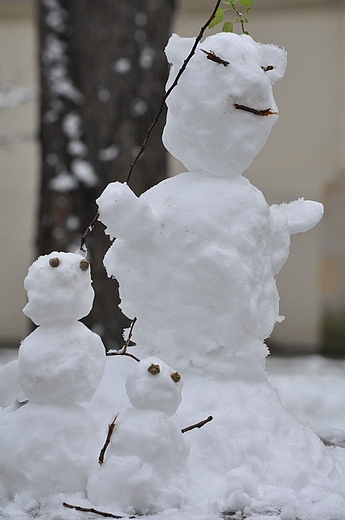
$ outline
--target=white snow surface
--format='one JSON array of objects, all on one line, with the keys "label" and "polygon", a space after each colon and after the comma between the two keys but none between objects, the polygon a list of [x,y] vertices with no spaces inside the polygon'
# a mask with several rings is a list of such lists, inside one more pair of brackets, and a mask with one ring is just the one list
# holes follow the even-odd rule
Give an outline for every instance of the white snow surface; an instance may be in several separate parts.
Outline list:
[{"label": "white snow surface", "polygon": [[[281,358],[269,357],[267,361],[269,380],[278,391],[285,408],[300,422],[317,431],[328,431],[328,437],[340,432],[345,436],[345,362],[340,360],[334,361],[317,356],[308,356],[295,358]],[[79,520],[99,517],[64,508],[62,502],[119,514],[125,514],[118,508],[107,508],[96,506],[87,499],[84,492],[74,492],[67,491],[37,498],[28,493],[22,493],[11,499],[4,497],[0,502],[0,517],[6,520],[29,520],[36,518],[62,520]],[[136,362],[130,358],[118,357],[107,358],[107,365],[104,377],[96,396],[87,407],[95,418],[101,432],[97,448],[94,446],[91,467],[95,467],[99,452],[106,438],[107,426],[118,412],[123,413],[130,405],[125,389],[125,378],[136,366]],[[188,490],[189,494],[202,485],[202,489],[179,510],[169,509],[152,515],[153,519],[211,520],[219,518],[217,507],[217,482],[204,473],[204,469],[199,465],[194,469],[194,459],[189,457],[189,472],[198,476]],[[308,511],[308,503],[300,508],[300,518],[314,520],[333,518],[340,520],[345,518],[339,496],[332,494],[326,489],[324,495],[324,506],[319,508],[318,502]],[[252,512],[252,519],[259,520],[290,519],[295,520],[296,516],[291,493],[285,489],[280,489],[281,500],[286,503],[283,514],[273,508],[268,508],[263,512]],[[187,403],[186,383],[183,390],[184,415],[188,415],[187,422],[178,414],[171,419],[182,428],[205,418],[194,402]],[[345,451],[340,448],[326,447],[326,451],[330,457],[337,458],[339,464],[344,460]],[[188,446],[203,431],[196,429],[183,435]],[[0,358],[0,363],[4,363],[15,358],[16,352],[5,351]],[[237,479],[242,475],[242,484],[250,488],[251,477],[244,469]],[[296,460],[285,462],[281,469],[288,471],[290,464],[295,464]],[[240,428],[242,434],[248,436],[250,432],[244,432],[238,420],[235,431]],[[59,461],[54,457],[57,472],[61,471]],[[206,442],[200,448],[207,453],[209,446]],[[227,393],[227,383],[224,379],[223,391]],[[207,487],[207,496],[202,497],[202,490]],[[37,471],[37,463],[30,459],[33,466]],[[205,392],[207,387],[211,382],[207,379],[205,383]],[[114,389],[114,377],[119,382]],[[211,424],[206,424],[203,428],[208,428]],[[35,451],[39,460],[41,455]],[[63,413],[59,422],[63,421]],[[230,431],[229,439],[233,438]]]}]

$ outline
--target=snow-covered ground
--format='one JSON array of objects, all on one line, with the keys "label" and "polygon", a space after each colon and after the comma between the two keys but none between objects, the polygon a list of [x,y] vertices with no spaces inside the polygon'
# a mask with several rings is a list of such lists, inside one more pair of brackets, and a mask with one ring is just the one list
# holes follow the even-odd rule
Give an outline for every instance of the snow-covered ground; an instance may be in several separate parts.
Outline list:
[{"label": "snow-covered ground", "polygon": [[[345,360],[336,360],[326,359],[317,355],[296,357],[278,357],[270,356],[267,361],[267,370],[270,382],[278,392],[284,407],[301,422],[309,425],[317,432],[327,432],[327,437],[330,438],[329,429],[345,430]],[[25,501],[25,497],[18,497],[12,504],[0,509],[0,517],[8,520],[17,519],[27,520],[34,517],[43,518],[53,518],[57,520],[78,520],[84,518],[100,518],[100,516],[68,509],[62,507],[62,501],[68,501],[67,495],[58,495],[39,502],[32,499]],[[17,357],[17,349],[1,348],[0,353],[0,367]],[[74,493],[70,501],[88,507],[80,493],[80,501]],[[190,512],[185,518],[192,519],[194,515]],[[337,439],[342,438],[338,431]],[[160,518],[164,518],[164,515],[156,515]]]}]

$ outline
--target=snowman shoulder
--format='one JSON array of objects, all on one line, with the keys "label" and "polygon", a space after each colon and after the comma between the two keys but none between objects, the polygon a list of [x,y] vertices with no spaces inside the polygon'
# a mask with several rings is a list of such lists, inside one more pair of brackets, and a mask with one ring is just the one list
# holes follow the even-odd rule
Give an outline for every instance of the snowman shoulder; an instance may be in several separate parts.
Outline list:
[{"label": "snowman shoulder", "polygon": [[137,197],[126,183],[114,182],[108,185],[100,196],[96,201],[99,209],[99,219],[106,227],[105,232],[112,238],[128,238],[132,236],[135,238],[151,228],[154,220],[150,206],[141,197]]}]

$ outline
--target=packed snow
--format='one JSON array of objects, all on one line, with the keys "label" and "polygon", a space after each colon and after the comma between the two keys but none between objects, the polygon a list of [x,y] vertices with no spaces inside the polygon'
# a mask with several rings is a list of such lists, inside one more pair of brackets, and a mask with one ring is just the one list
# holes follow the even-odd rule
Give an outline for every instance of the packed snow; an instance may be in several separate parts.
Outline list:
[{"label": "packed snow", "polygon": [[[306,422],[299,422],[284,408],[264,369],[268,350],[264,342],[280,319],[276,276],[287,260],[291,235],[311,229],[322,218],[323,205],[302,199],[286,204],[268,206],[262,193],[241,175],[262,148],[278,116],[271,86],[285,74],[286,52],[274,46],[256,43],[249,36],[224,33],[211,36],[201,43],[178,84],[167,100],[168,116],[162,140],[169,151],[185,164],[188,171],[157,185],[138,198],[125,183],[111,183],[98,200],[100,218],[111,238],[115,238],[103,260],[108,274],[119,279],[122,310],[129,318],[138,318],[131,332],[135,347],[128,340],[121,355],[109,356],[104,366],[104,351],[99,337],[77,321],[91,309],[93,297],[88,261],[79,255],[55,252],[37,260],[30,269],[25,284],[29,300],[24,312],[40,326],[20,346],[17,377],[14,363],[4,367],[2,374],[12,389],[13,402],[0,417],[0,476],[3,518],[79,518],[83,513],[62,505],[66,503],[123,516],[150,513],[159,518],[201,519],[246,518],[292,520],[345,520],[345,451],[334,442],[342,437],[339,430],[327,435],[328,447]],[[173,35],[165,51],[171,67],[168,89],[195,41]],[[4,404],[12,399],[4,384]]]}]

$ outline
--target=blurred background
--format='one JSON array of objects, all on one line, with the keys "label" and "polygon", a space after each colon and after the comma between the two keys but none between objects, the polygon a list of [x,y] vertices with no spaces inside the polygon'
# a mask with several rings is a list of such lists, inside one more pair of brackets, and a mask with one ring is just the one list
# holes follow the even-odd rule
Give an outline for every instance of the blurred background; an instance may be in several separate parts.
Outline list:
[{"label": "blurred background", "polygon": [[[28,268],[37,255],[57,249],[75,250],[82,231],[92,219],[96,210],[92,202],[108,181],[126,178],[125,164],[129,166],[156,111],[154,104],[160,102],[167,70],[162,51],[171,31],[183,36],[196,36],[213,10],[215,0],[99,0],[94,14],[91,0],[0,0],[0,247],[0,344],[17,346],[32,327],[21,311],[27,300],[23,282]],[[335,356],[345,356],[345,1],[326,0],[254,0],[249,17],[248,31],[255,40],[284,47],[288,53],[288,67],[284,79],[273,87],[280,117],[262,151],[245,174],[264,194],[269,204],[287,202],[302,196],[325,204],[325,217],[314,230],[292,237],[290,257],[277,279],[281,300],[280,311],[287,319],[277,326],[268,342],[273,354],[300,354],[319,353]],[[149,181],[135,185],[137,194],[167,175],[172,175],[184,170],[183,166],[157,148],[150,164],[149,150],[136,176]],[[116,346],[119,340],[115,338],[124,321],[112,318],[112,305],[118,305],[114,295],[111,303],[100,299],[97,312],[88,324],[103,336],[109,347]],[[51,79],[51,67],[59,60],[61,66],[52,71],[68,78],[70,90],[62,92]],[[94,276],[101,270],[102,248],[90,246]],[[130,70],[130,52],[137,53],[141,71]],[[110,47],[108,74],[100,56],[106,56],[105,45]],[[135,46],[130,48],[124,44],[132,27]],[[159,77],[150,76],[155,60],[162,69]],[[141,129],[133,143],[128,140],[133,131],[132,124]],[[109,293],[102,278],[95,293]],[[100,321],[108,311],[108,322],[116,323],[117,330]],[[102,115],[109,122],[108,127],[96,119]],[[93,37],[93,25],[103,28]],[[87,205],[89,211],[82,214],[77,209]],[[95,95],[95,112],[89,110]],[[126,84],[127,80],[135,84],[138,91]],[[62,139],[69,140],[66,153]],[[127,96],[120,98],[120,86]],[[93,181],[97,172],[101,182]],[[115,120],[120,111],[122,122]],[[126,9],[119,14],[117,6]],[[155,129],[160,140],[160,127]]]}]

